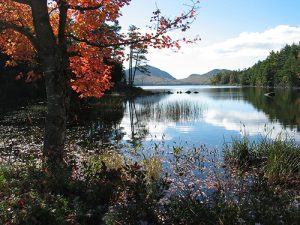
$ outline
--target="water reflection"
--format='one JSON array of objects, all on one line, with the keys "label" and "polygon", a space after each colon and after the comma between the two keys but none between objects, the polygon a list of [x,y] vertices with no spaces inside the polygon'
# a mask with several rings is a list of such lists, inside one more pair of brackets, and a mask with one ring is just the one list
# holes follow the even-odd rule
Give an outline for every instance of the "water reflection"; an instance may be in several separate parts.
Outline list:
[{"label": "water reflection", "polygon": [[150,97],[137,98],[134,102],[136,106],[137,112],[145,121],[153,121],[166,123],[171,122],[192,122],[200,120],[202,117],[202,105],[197,103],[191,99],[171,99],[166,96],[163,97],[159,96],[152,96]]},{"label": "water reflection", "polygon": [[135,146],[142,143],[143,139],[149,134],[149,131],[146,122],[147,122],[142,115],[144,114],[139,113],[136,108],[136,104],[134,100],[135,99],[130,99],[129,101],[128,99],[127,109],[129,116],[130,130],[128,142],[134,145]]},{"label": "water reflection", "polygon": [[101,150],[102,148],[117,145],[123,140],[124,133],[120,125],[122,119],[123,119],[126,106],[124,99],[115,97],[111,98],[104,97],[98,102],[94,103],[90,109],[91,110],[85,110],[83,114],[79,116],[78,124],[74,124],[68,128],[68,142],[75,142],[79,145],[83,147],[93,149],[97,149]]},{"label": "water reflection", "polygon": [[[171,144],[180,144],[195,145],[204,144],[220,147],[224,142],[229,141],[234,137],[247,133],[252,139],[256,139],[262,136],[267,135],[272,138],[276,137],[280,133],[286,133],[300,142],[299,127],[299,122],[300,110],[299,106],[300,98],[299,91],[293,90],[276,90],[276,94],[274,98],[269,98],[264,95],[268,90],[260,88],[223,87],[213,88],[204,88],[185,86],[167,87],[159,87],[164,92],[171,91],[176,94],[167,94],[158,97],[156,96],[139,98],[135,100],[135,109],[140,121],[147,124],[149,135],[146,135],[144,142],[163,141],[167,141]],[[124,128],[125,133],[129,134],[128,119],[126,112],[120,126]],[[184,92],[189,89],[192,94],[177,94],[178,91]],[[130,139],[130,136],[125,134],[124,139]],[[195,91],[199,93],[192,93]]]},{"label": "water reflection", "polygon": [[276,90],[275,96],[271,98],[264,96],[266,89],[258,88],[249,88],[245,90],[245,100],[251,103],[257,110],[262,111],[267,115],[269,120],[274,122],[278,122],[285,127],[292,127],[297,128],[297,131],[299,131],[300,125],[300,91],[291,89],[280,89]]},{"label": "water reflection", "polygon": [[[80,121],[68,127],[68,143],[75,143],[88,149],[101,149],[117,145],[121,147],[131,145],[135,146],[142,145],[147,146],[162,142],[169,146],[199,146],[203,144],[220,149],[224,142],[231,141],[232,137],[240,136],[242,132],[246,132],[253,139],[259,138],[259,135],[268,133],[270,137],[274,137],[279,133],[284,131],[293,136],[300,142],[300,92],[296,90],[277,90],[274,98],[269,98],[263,95],[269,90],[258,88],[223,87],[191,86],[179,86],[173,87],[168,86],[164,87],[150,87],[159,89],[163,92],[171,91],[175,94],[160,94],[144,97],[133,98],[129,99],[116,96],[104,97],[92,105],[91,109],[83,114]],[[0,110],[1,139],[10,135],[5,131],[22,132],[26,131],[26,115],[37,112],[36,116],[32,115],[33,126],[43,127],[43,115],[40,104],[32,104],[20,109]],[[183,93],[189,90],[190,94]]]}]

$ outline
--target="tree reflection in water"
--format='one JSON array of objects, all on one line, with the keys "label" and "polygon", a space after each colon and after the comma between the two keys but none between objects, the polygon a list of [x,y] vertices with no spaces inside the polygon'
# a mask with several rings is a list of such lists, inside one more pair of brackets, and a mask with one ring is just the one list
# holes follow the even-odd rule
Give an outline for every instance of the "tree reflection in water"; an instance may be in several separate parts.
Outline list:
[{"label": "tree reflection in water", "polygon": [[[85,111],[76,124],[72,123],[69,124],[67,136],[67,145],[74,144],[87,150],[100,151],[107,148],[120,148],[130,145],[136,146],[144,143],[155,135],[159,135],[166,134],[168,126],[173,126],[175,128],[182,125],[187,127],[207,125],[202,132],[206,132],[206,136],[211,134],[207,132],[208,124],[204,117],[208,108],[203,99],[209,100],[211,105],[225,102],[234,103],[236,107],[234,110],[239,110],[237,107],[244,104],[249,104],[257,110],[264,113],[267,122],[273,122],[280,125],[284,128],[288,127],[300,129],[300,92],[297,90],[275,89],[275,97],[269,98],[263,95],[269,90],[261,88],[209,88],[205,89],[198,89],[199,93],[190,95],[182,94],[167,95],[163,94],[128,99],[120,96],[107,96],[94,102],[89,110]],[[10,109],[3,107],[0,108],[0,148],[2,153],[8,154],[9,149],[19,153],[25,150],[17,150],[24,146],[28,149],[39,149],[42,143],[43,125],[45,110],[44,104],[27,103],[21,107],[19,105]],[[211,130],[215,131],[213,127],[218,125],[213,124],[209,124]],[[228,119],[224,113],[220,112],[222,115],[221,119]],[[26,119],[30,113],[31,124]],[[207,144],[206,139],[203,139],[203,144]],[[222,110],[223,108],[216,108],[213,110]],[[224,129],[219,132],[229,132]],[[160,126],[163,127],[159,133]],[[158,133],[153,135],[153,131]],[[5,105],[4,101],[1,105]],[[182,134],[177,133],[178,136]]]}]

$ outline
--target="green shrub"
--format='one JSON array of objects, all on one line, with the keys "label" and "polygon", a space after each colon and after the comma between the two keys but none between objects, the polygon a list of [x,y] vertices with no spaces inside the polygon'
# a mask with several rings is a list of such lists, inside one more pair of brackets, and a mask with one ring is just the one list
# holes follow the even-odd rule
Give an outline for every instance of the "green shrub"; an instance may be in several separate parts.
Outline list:
[{"label": "green shrub", "polygon": [[10,168],[11,167],[7,166],[2,165],[1,167],[0,165],[0,193],[3,193],[7,191],[9,187],[8,182],[7,180],[10,173]]}]

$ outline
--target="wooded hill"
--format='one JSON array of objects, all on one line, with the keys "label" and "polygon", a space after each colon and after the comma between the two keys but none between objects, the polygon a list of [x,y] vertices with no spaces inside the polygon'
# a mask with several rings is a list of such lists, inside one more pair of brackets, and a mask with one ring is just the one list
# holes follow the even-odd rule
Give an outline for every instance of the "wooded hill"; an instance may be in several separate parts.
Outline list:
[{"label": "wooded hill", "polygon": [[[173,76],[165,71],[159,69],[155,67],[148,65],[145,67],[147,68],[147,72],[144,73],[139,71],[138,69],[136,72],[134,82],[135,85],[155,85],[168,84],[173,81],[177,79],[173,77]],[[126,75],[126,79],[128,79],[128,70],[125,71]]]},{"label": "wooded hill", "polygon": [[[211,80],[210,79],[217,74],[221,72],[227,72],[230,70],[215,69],[204,74],[192,74],[186,78],[182,79],[177,79],[167,72],[159,69],[153,66],[147,65],[147,69],[148,71],[147,73],[143,73],[137,70],[134,81],[134,84],[142,86],[143,85],[195,85],[210,84]],[[126,79],[128,76],[128,70],[126,70]]]},{"label": "wooded hill", "polygon": [[211,78],[212,78],[217,74],[221,73],[222,72],[230,72],[229,70],[221,69],[215,69],[203,74],[192,74],[186,78],[177,80],[176,79],[175,84],[186,85],[198,85],[198,84],[202,85],[207,84],[211,84]]},{"label": "wooded hill", "polygon": [[255,65],[247,69],[240,71],[224,71],[211,78],[211,84],[229,84],[258,86],[279,87],[300,87],[300,44],[293,44],[291,45],[287,45],[278,52],[271,51],[269,55],[265,60],[257,62]]}]

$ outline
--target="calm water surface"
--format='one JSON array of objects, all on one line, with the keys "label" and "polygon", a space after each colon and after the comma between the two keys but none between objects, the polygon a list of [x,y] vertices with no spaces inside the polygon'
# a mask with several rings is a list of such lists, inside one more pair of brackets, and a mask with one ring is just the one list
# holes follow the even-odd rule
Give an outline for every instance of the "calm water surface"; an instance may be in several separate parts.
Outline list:
[{"label": "calm water surface", "polygon": [[[274,97],[267,97],[264,95],[268,90],[260,88],[244,88],[232,86],[142,86],[143,89],[166,92],[170,91],[172,94],[157,95],[137,98],[131,102],[127,102],[124,116],[119,125],[123,130],[125,134],[122,140],[133,141],[131,140],[141,141],[146,145],[156,143],[163,142],[169,145],[177,145],[198,146],[204,144],[210,147],[220,147],[225,143],[246,134],[253,140],[262,138],[266,135],[271,138],[275,138],[280,134],[289,136],[299,142],[300,140],[300,95],[299,91],[277,89]],[[184,93],[190,90],[190,94]]]},{"label": "calm water surface", "polygon": [[[130,99],[119,97],[104,97],[94,104],[92,109],[84,114],[84,118],[77,123],[71,123],[68,129],[68,142],[80,146],[91,149],[101,149],[105,146],[117,145],[121,148],[129,149],[133,146],[143,146],[154,149],[157,145],[172,149],[173,146],[181,146],[186,148],[197,147],[204,145],[213,149],[221,149],[224,143],[230,143],[233,138],[238,138],[246,134],[253,140],[260,139],[266,135],[270,138],[274,138],[280,134],[289,136],[300,143],[300,91],[296,90],[277,89],[274,97],[268,97],[264,95],[268,90],[260,88],[245,88],[230,86],[142,86],[146,89],[164,93]],[[31,141],[42,146],[42,141],[44,122],[43,103],[35,104],[28,104],[22,107],[11,109],[5,104],[0,109],[0,139],[1,137],[0,148],[17,145],[24,146],[23,142]],[[29,125],[26,121],[28,114],[34,123]],[[32,149],[32,145],[28,145],[28,149]],[[38,133],[38,140],[34,135]],[[168,90],[173,94],[167,94]],[[184,93],[190,90],[190,94]]]}]

